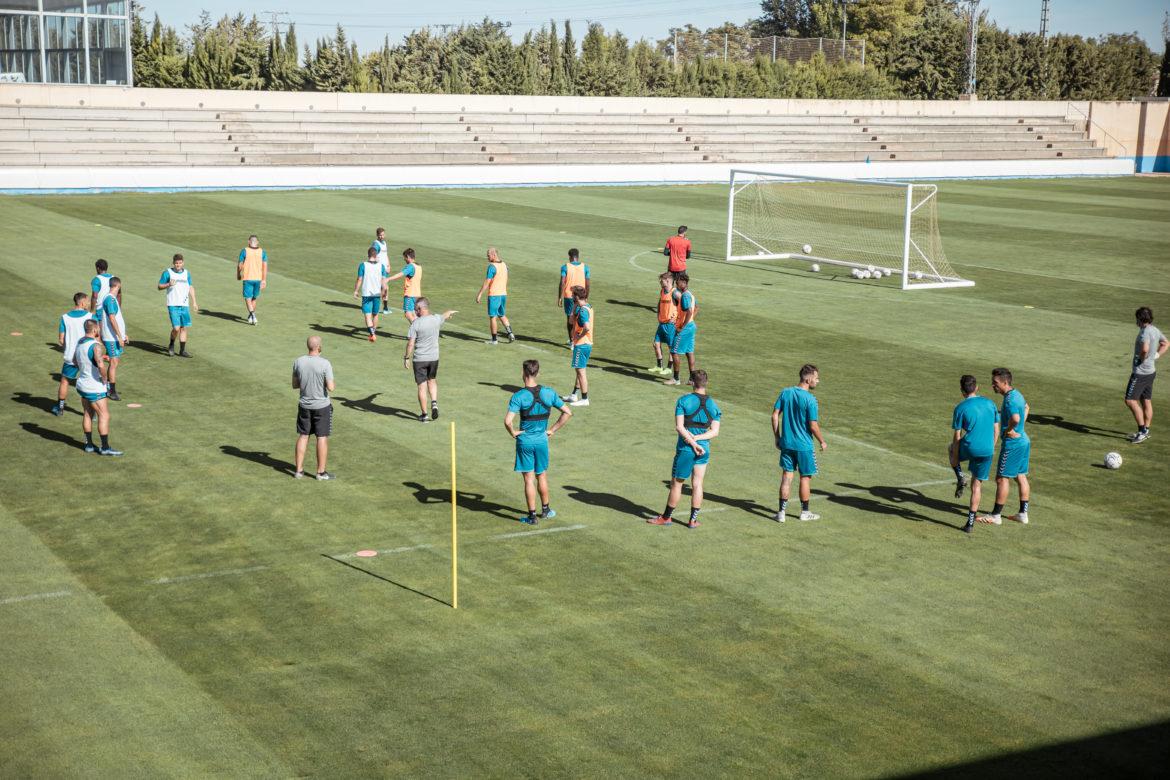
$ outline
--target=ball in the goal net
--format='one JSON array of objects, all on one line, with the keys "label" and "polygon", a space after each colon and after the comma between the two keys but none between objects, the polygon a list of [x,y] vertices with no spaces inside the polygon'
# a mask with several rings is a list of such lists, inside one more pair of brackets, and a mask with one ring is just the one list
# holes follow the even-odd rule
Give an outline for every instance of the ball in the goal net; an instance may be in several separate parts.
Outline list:
[{"label": "ball in the goal net", "polygon": [[802,251],[806,256],[812,253],[812,246],[806,243],[802,247]]},{"label": "ball in the goal net", "polygon": [[856,268],[851,268],[851,276],[856,279],[861,278],[861,273],[860,269]]},{"label": "ball in the goal net", "polygon": [[921,280],[922,278],[922,272],[916,270],[913,274],[913,278],[916,280]]},{"label": "ball in the goal net", "polygon": [[880,279],[884,276],[881,270],[874,270],[872,273],[873,278],[876,279]]},{"label": "ball in the goal net", "polygon": [[820,271],[820,265],[815,263],[810,266],[810,270],[815,273]]},{"label": "ball in the goal net", "polygon": [[1108,452],[1104,459],[1104,465],[1109,469],[1115,470],[1121,467],[1123,460],[1121,455],[1117,452]]}]

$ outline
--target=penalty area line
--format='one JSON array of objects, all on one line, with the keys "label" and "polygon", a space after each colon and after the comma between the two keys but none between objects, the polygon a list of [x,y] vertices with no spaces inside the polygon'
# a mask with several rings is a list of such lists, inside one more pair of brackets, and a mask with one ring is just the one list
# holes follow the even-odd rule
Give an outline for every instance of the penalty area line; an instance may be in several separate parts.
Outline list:
[{"label": "penalty area line", "polygon": [[0,606],[25,602],[66,597],[72,596],[74,592],[67,590],[46,592],[0,598]]},{"label": "penalty area line", "polygon": [[147,584],[156,585],[164,585],[222,577],[242,575],[271,568],[268,564],[248,567],[216,571],[171,577],[165,577],[147,581]]}]

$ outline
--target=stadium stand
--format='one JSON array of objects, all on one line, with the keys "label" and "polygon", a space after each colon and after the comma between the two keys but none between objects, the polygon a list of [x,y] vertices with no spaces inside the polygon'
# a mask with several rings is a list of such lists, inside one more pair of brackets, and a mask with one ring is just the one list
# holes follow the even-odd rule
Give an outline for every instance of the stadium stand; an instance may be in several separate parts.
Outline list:
[{"label": "stadium stand", "polygon": [[1034,160],[1102,158],[1107,151],[1090,138],[1085,125],[1063,116],[890,116],[667,113],[603,113],[376,110],[372,111],[184,108],[0,105],[0,166],[279,166],[618,163],[734,163],[989,160]]}]

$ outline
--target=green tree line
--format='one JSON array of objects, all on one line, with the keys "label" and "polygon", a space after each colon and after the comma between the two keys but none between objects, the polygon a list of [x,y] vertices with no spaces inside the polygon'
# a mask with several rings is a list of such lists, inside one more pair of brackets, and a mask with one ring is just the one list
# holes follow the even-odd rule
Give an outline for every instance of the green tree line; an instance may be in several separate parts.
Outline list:
[{"label": "green tree line", "polygon": [[[740,26],[730,22],[705,31],[690,25],[670,29],[663,40],[632,42],[620,32],[607,32],[599,22],[588,25],[578,46],[570,21],[550,24],[514,42],[504,23],[488,19],[438,33],[424,27],[393,43],[387,37],[378,50],[362,53],[341,26],[311,44],[299,42],[295,24],[280,32],[242,14],[213,21],[206,13],[182,35],[155,16],[148,26],[136,2],[131,34],[136,86],[153,87],[337,92],[787,98],[886,98],[945,99],[959,97],[966,81],[967,18],[956,0],[860,0],[848,6],[847,36],[866,40],[867,64],[830,62],[819,54],[806,62],[771,61],[770,52],[752,55],[751,39],[769,36],[840,38],[841,4],[828,0],[763,0],[759,17]],[[1160,58],[1134,33],[1089,38],[1059,34],[1042,41],[1036,34],[1004,31],[984,17],[979,20],[978,95],[987,99],[1126,99],[1170,89],[1170,80],[1160,77]],[[726,34],[728,55],[681,58],[675,51],[703,51],[694,42],[722,38]]]}]

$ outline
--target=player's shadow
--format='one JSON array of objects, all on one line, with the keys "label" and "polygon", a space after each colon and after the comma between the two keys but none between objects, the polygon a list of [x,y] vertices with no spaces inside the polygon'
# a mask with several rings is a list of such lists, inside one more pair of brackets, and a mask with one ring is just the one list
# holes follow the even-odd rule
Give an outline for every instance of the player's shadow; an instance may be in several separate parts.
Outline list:
[{"label": "player's shadow", "polygon": [[321,303],[334,307],[350,309],[360,309],[360,304],[355,302],[322,300]]},{"label": "player's shadow", "polygon": [[160,345],[158,345],[148,342],[134,340],[129,343],[128,346],[150,354],[165,355],[167,354],[167,350]]},{"label": "player's shadow", "polygon": [[231,322],[245,322],[245,318],[239,316],[234,314],[206,309],[200,309],[200,315],[207,316]]},{"label": "player's shadow", "polygon": [[[465,491],[457,491],[457,505],[461,508],[474,512],[484,513],[510,520],[515,520],[521,517],[525,512],[506,505],[488,501],[484,494]],[[401,484],[413,491],[414,497],[421,504],[445,504],[450,503],[450,489],[431,489],[417,482],[405,481]]]},{"label": "player's shadow", "polygon": [[606,303],[654,312],[656,311],[656,307],[646,304],[629,301],[625,301],[614,299],[607,299]]},{"label": "player's shadow", "polygon": [[635,503],[621,496],[615,494],[590,491],[576,486],[564,485],[563,489],[569,492],[569,497],[574,500],[591,506],[605,508],[644,519],[656,518],[658,512]]},{"label": "player's shadow", "polygon": [[494,387],[498,388],[508,393],[514,393],[519,391],[521,387],[516,385],[495,383],[491,382],[480,381],[478,384],[483,386]]},{"label": "player's shadow", "polygon": [[368,333],[364,327],[351,327],[347,328],[325,325],[318,323],[314,323],[309,326],[311,330],[321,333],[349,338],[367,339]]},{"label": "player's shadow", "polygon": [[897,486],[864,486],[847,483],[837,483],[839,488],[868,492],[873,498],[857,495],[840,496],[817,490],[813,491],[827,497],[830,502],[841,504],[875,513],[896,515],[919,522],[924,521],[958,530],[962,529],[962,524],[947,522],[913,509],[910,505],[943,513],[952,514],[964,507],[952,501],[946,501],[930,497],[916,489]]},{"label": "player's shadow", "polygon": [[[757,503],[753,500],[732,498],[715,493],[704,489],[704,499],[758,516],[771,520],[775,513],[767,507]],[[681,491],[684,496],[691,496],[691,486],[685,483]],[[663,480],[663,485],[669,489],[670,480]]]},{"label": "player's shadow", "polygon": [[445,338],[449,337],[458,340],[480,343],[482,344],[486,340],[484,336],[467,333],[451,329],[440,330],[441,337]]},{"label": "player's shadow", "polygon": [[322,556],[334,562],[377,579],[393,585],[404,590],[437,602],[446,606],[451,606],[450,603],[429,594],[383,576],[356,565],[332,556],[323,553]]},{"label": "player's shadow", "polygon": [[344,407],[365,412],[397,417],[417,422],[418,415],[405,409],[377,404],[373,401],[382,393],[374,393],[362,399],[350,399],[334,396],[334,400],[338,402]]},{"label": "player's shadow", "polygon": [[295,468],[295,464],[272,457],[268,452],[242,450],[232,445],[221,445],[220,450],[226,455],[247,460],[272,469],[282,474],[291,474]]},{"label": "player's shadow", "polygon": [[64,444],[77,449],[84,449],[84,443],[66,434],[49,429],[44,428],[34,423],[25,422],[20,424],[21,428],[27,432],[38,436],[48,441],[61,444]]},{"label": "player's shadow", "polygon": [[[25,392],[15,392],[11,400],[17,403],[24,404],[50,414],[57,404],[53,398],[41,396],[35,396]],[[73,414],[81,415],[81,412],[67,407],[67,411]]]},{"label": "player's shadow", "polygon": [[1059,415],[1046,415],[1029,413],[1027,421],[1028,425],[1050,426],[1076,433],[1094,435],[1109,438],[1127,438],[1127,434],[1123,432],[1074,422],[1066,419]]},{"label": "player's shadow", "polygon": [[565,349],[565,342],[558,342],[547,339],[528,335],[516,334],[516,338],[518,342],[533,344],[541,344],[550,346],[559,349]]},{"label": "player's shadow", "polygon": [[663,377],[659,376],[653,376],[646,373],[645,368],[633,368],[622,366],[600,366],[600,369],[604,372],[628,378],[637,379],[657,383],[661,383]]}]

